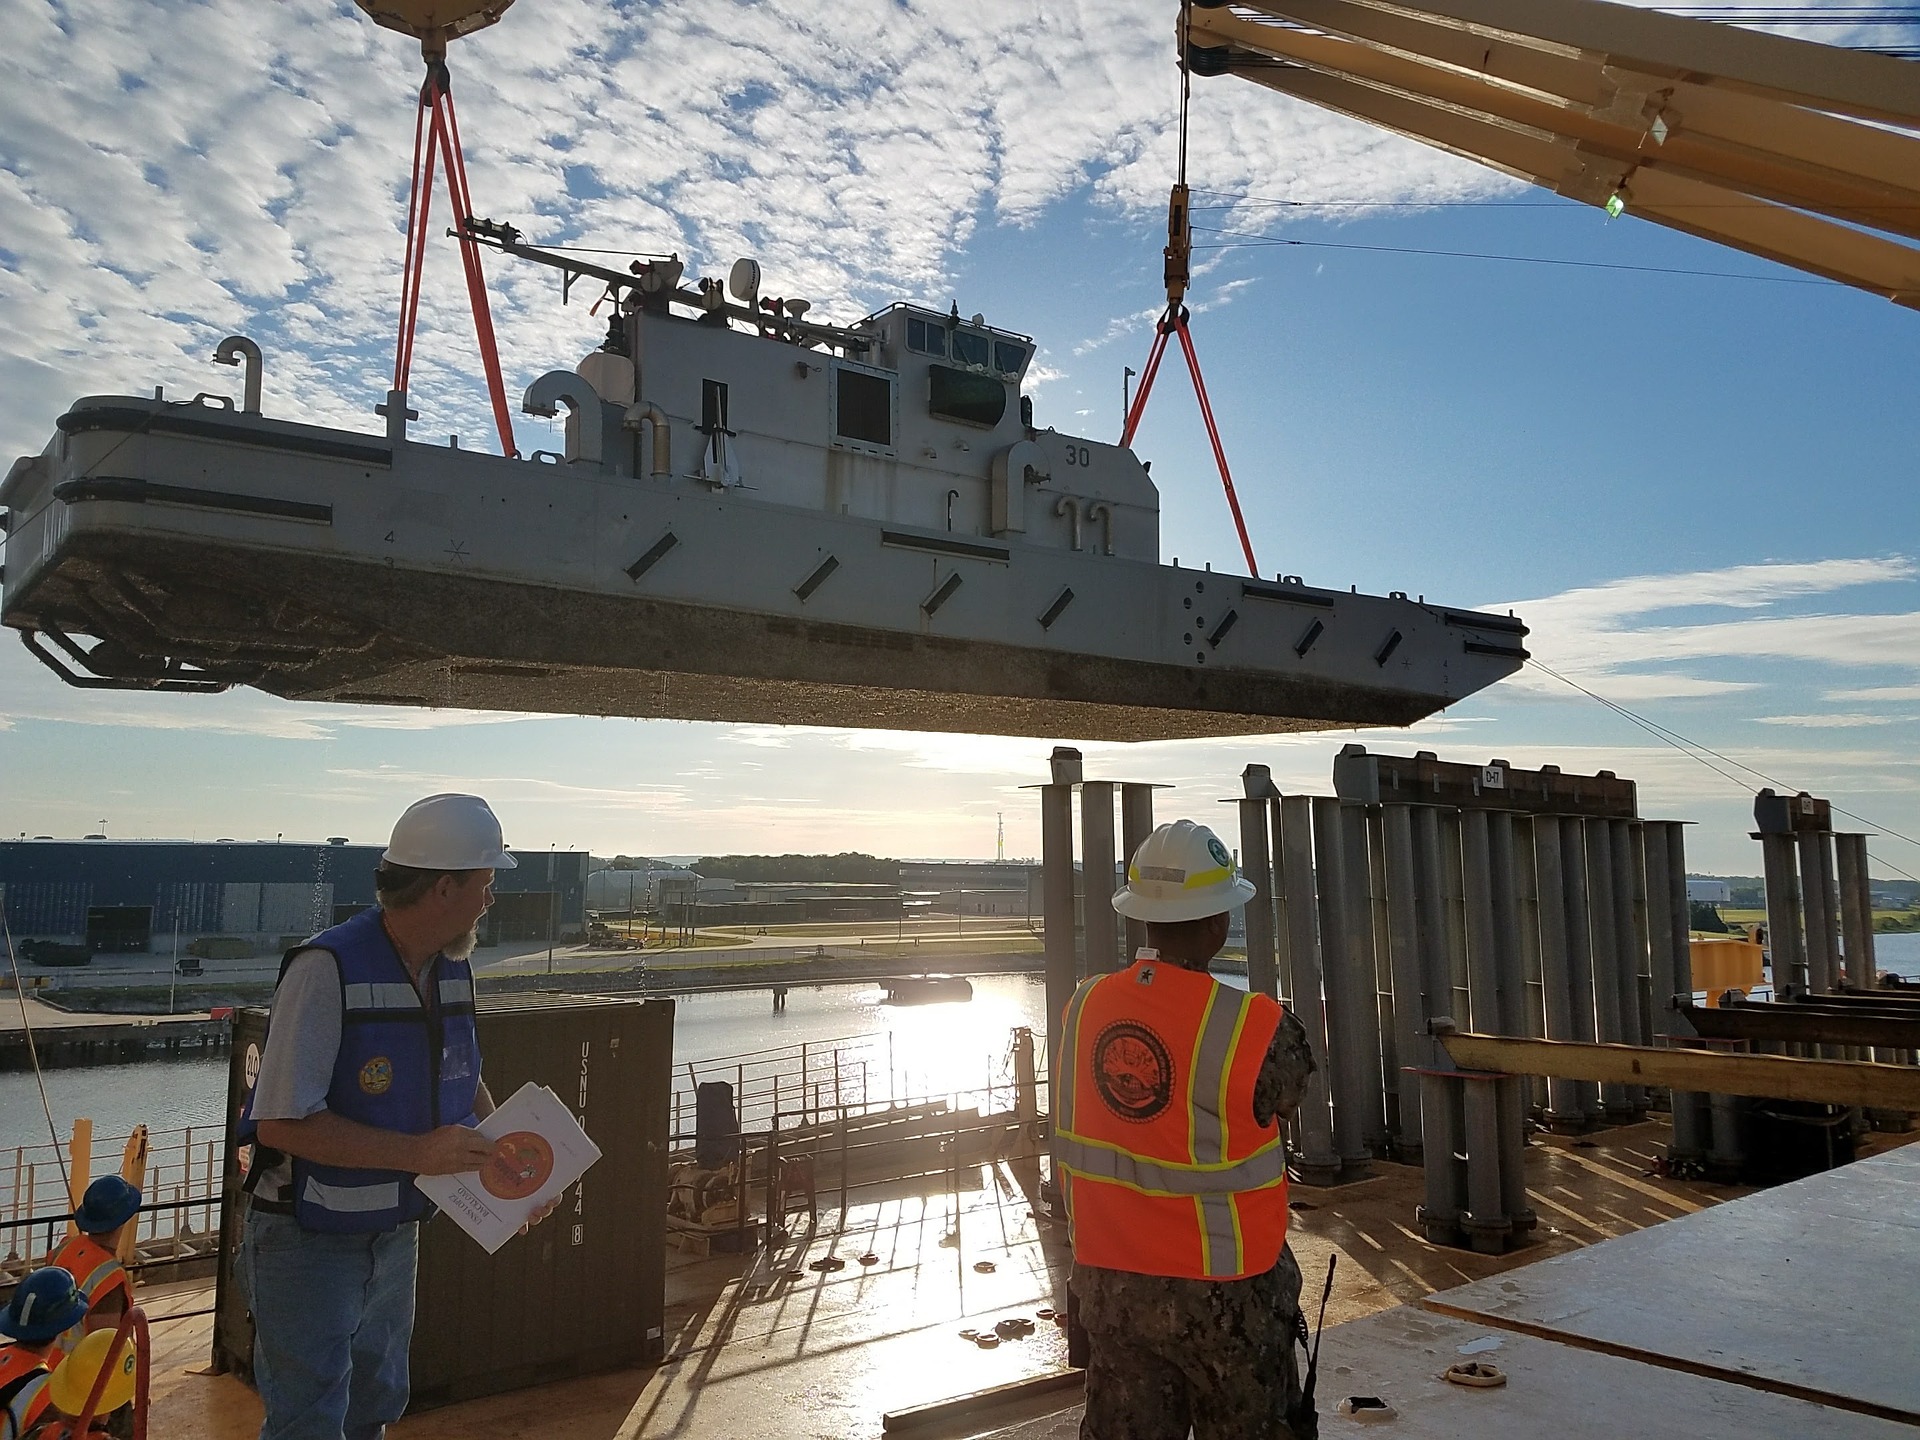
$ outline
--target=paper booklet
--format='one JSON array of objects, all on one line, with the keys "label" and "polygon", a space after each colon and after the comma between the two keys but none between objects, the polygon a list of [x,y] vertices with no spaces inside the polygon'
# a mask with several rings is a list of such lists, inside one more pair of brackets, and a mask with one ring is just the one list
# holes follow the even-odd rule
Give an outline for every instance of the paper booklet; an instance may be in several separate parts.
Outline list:
[{"label": "paper booklet", "polygon": [[566,1105],[549,1089],[529,1081],[476,1127],[477,1133],[495,1142],[493,1155],[481,1170],[459,1174],[415,1177],[415,1185],[489,1253],[493,1254],[517,1233],[528,1217],[561,1193],[601,1157],[601,1151],[583,1131]]}]

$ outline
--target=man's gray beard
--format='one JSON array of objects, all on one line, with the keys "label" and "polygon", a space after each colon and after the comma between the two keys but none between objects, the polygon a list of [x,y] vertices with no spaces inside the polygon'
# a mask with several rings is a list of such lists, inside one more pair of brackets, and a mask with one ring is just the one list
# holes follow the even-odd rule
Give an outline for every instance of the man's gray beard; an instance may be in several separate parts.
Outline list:
[{"label": "man's gray beard", "polygon": [[451,959],[465,960],[470,957],[478,943],[477,926],[470,929],[456,940],[442,947],[442,953]]}]

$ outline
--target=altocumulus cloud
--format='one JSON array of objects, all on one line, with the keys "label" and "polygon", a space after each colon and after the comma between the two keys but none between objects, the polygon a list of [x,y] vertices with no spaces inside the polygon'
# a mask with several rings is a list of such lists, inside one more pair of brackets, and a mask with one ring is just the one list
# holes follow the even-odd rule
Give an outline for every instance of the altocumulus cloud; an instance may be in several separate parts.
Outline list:
[{"label": "altocumulus cloud", "polygon": [[[709,271],[752,252],[784,294],[809,294],[824,314],[848,317],[899,295],[937,296],[956,254],[981,223],[1033,225],[1071,191],[1145,218],[1164,201],[1175,93],[1168,8],[1158,0],[934,6],[863,0],[840,4],[539,0],[456,47],[452,63],[477,208],[542,238],[678,252]],[[190,394],[216,382],[206,357],[220,334],[243,329],[268,346],[267,407],[280,415],[366,427],[389,364],[418,61],[404,38],[377,29],[341,0],[0,0],[0,379],[12,401],[0,418],[0,444],[19,452],[42,444],[49,419],[75,394],[164,384]],[[1221,188],[1316,188],[1338,198],[1442,198],[1482,192],[1503,182],[1443,155],[1242,85],[1197,131],[1195,162]],[[431,428],[486,432],[454,253],[436,234],[415,368],[415,394]],[[491,277],[502,347],[516,376],[571,362],[600,337],[584,305],[560,310],[549,273],[496,266]]]}]

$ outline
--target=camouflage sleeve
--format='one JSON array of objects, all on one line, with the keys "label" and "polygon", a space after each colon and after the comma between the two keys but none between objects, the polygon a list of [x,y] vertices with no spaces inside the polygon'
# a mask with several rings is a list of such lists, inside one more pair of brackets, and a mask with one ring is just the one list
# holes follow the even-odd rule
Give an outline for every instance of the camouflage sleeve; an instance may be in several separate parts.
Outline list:
[{"label": "camouflage sleeve", "polygon": [[1317,1069],[1304,1026],[1291,1012],[1287,1012],[1274,1036],[1255,1082],[1253,1104],[1256,1120],[1264,1125],[1276,1119],[1284,1123],[1301,1101],[1307,1078]]}]

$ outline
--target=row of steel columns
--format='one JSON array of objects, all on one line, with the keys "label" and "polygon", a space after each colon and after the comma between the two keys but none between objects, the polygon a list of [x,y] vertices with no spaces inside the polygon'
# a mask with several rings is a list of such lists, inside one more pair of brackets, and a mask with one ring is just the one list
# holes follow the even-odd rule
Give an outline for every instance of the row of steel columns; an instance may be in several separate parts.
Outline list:
[{"label": "row of steel columns", "polygon": [[[1264,767],[1248,767],[1239,804],[1243,871],[1258,890],[1246,913],[1249,984],[1281,998],[1305,1025],[1323,1066],[1295,1118],[1302,1180],[1322,1184],[1363,1176],[1372,1157],[1427,1160],[1438,1230],[1456,1228],[1447,1216],[1480,1217],[1475,1244],[1529,1224],[1518,1166],[1525,1111],[1531,1106],[1562,1130],[1644,1115],[1651,1099],[1642,1088],[1553,1080],[1480,1086],[1446,1074],[1428,1027],[1439,1017],[1480,1033],[1645,1044],[1679,1026],[1670,997],[1691,990],[1683,831],[1681,824],[1358,802],[1277,794]],[[1676,1120],[1676,1146],[1702,1151],[1706,1122],[1689,1102]]]},{"label": "row of steel columns", "polygon": [[1762,844],[1769,941],[1775,986],[1790,985],[1803,993],[1830,993],[1841,987],[1870,991],[1877,982],[1865,835],[1803,830],[1794,834],[1764,833],[1758,836]]},{"label": "row of steel columns", "polygon": [[[1059,1073],[1059,1021],[1081,979],[1119,969],[1127,956],[1146,943],[1143,923],[1121,919],[1112,907],[1120,859],[1131,854],[1153,829],[1153,784],[1085,781],[1080,751],[1058,746],[1050,759],[1050,781],[1041,786],[1044,950],[1050,1076]],[[1079,863],[1076,871],[1074,798],[1079,794]],[[1115,800],[1119,802],[1118,852],[1116,848]]]}]

